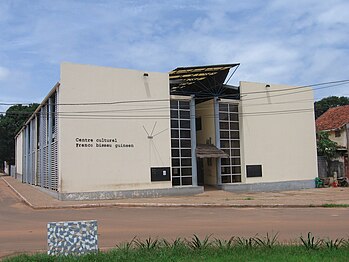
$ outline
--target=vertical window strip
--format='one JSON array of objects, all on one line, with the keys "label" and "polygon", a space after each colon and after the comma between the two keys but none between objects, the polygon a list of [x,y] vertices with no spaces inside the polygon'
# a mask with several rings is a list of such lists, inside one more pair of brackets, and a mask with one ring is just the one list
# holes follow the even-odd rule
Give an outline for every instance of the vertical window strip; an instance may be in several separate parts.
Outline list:
[{"label": "vertical window strip", "polygon": [[43,187],[45,186],[45,153],[46,135],[45,137],[46,129],[46,111],[45,107],[42,107],[40,113],[41,111],[40,118],[40,162],[40,186]]},{"label": "vertical window strip", "polygon": [[31,184],[35,185],[36,183],[36,148],[35,143],[36,131],[35,124],[36,122],[35,117],[32,121],[31,119]]},{"label": "vertical window strip", "polygon": [[48,108],[47,103],[43,108],[43,124],[42,122],[43,128],[43,138],[42,136],[43,142],[43,183],[42,187],[47,188],[48,188],[48,182],[49,184],[48,177],[48,146],[47,127],[48,123],[47,118],[48,112]]},{"label": "vertical window strip", "polygon": [[55,93],[52,102],[53,103],[52,107],[53,111],[51,115],[52,119],[53,127],[52,133],[53,131],[53,138],[51,150],[52,150],[51,157],[51,170],[52,174],[51,179],[51,189],[57,191],[58,189],[58,139],[57,141],[58,135],[57,131],[58,129],[57,106],[57,102],[58,96],[56,91]]},{"label": "vertical window strip", "polygon": [[222,135],[220,141],[222,146],[224,144],[224,151],[229,154],[229,159],[224,161],[221,167],[222,179],[222,183],[234,183],[241,182],[241,170],[240,147],[239,122],[238,110],[238,106],[236,104],[224,103],[220,103],[219,107],[219,111],[220,131]]},{"label": "vertical window strip", "polygon": [[[188,145],[187,140],[191,140],[190,133],[190,101],[171,100],[171,121],[171,139],[177,143],[171,143],[172,158],[172,182],[173,186],[183,186],[192,185],[192,164],[189,165],[187,160],[189,157],[191,161],[191,145],[192,144]],[[173,170],[178,170],[179,172],[177,175]],[[177,155],[172,155],[175,151]],[[189,120],[189,126],[187,125]],[[190,153],[188,156],[188,152]]]},{"label": "vertical window strip", "polygon": [[36,168],[37,178],[36,185],[41,186],[41,143],[40,139],[41,135],[41,124],[40,126],[41,120],[41,108],[37,117],[36,130],[37,134],[36,138],[37,156],[37,163]]}]

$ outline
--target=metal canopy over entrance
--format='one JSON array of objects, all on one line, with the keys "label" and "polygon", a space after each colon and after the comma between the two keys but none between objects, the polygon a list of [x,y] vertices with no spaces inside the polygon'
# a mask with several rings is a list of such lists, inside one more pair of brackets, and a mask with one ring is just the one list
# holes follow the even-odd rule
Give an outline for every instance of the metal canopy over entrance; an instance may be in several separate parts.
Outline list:
[{"label": "metal canopy over entrance", "polygon": [[241,64],[238,63],[234,64],[211,65],[205,66],[183,67],[179,67],[173,70],[169,73],[170,87],[170,95],[194,95],[198,98],[223,97],[233,99],[239,99],[239,89],[240,88],[224,84],[229,73],[230,69],[234,68],[234,70],[231,74],[226,82],[228,82],[239,66]]},{"label": "metal canopy over entrance", "polygon": [[225,151],[219,149],[215,146],[211,144],[198,144],[196,148],[196,156],[199,158],[227,158],[230,156],[224,152]]}]

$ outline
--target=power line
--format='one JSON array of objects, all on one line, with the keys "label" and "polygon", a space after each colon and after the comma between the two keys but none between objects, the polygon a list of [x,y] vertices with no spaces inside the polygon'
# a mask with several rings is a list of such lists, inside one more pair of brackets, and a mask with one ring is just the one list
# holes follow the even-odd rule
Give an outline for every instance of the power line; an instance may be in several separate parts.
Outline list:
[{"label": "power line", "polygon": [[[120,104],[135,103],[139,103],[158,102],[167,102],[171,100],[169,99],[149,99],[145,100],[130,100],[120,101],[102,102],[93,102],[75,103],[51,103],[51,105],[56,105],[73,106],[77,106],[96,105],[111,105]],[[1,105],[21,105],[19,104],[1,103],[0,104]],[[32,102],[31,104],[33,104]]]},{"label": "power line", "polygon": [[[264,97],[257,97],[246,99],[242,99],[242,101],[246,101],[260,99],[271,97],[275,97],[289,95],[300,93],[313,91],[317,90],[324,89],[337,86],[349,84],[346,82],[344,83],[336,84],[328,86],[315,88],[311,89],[296,91],[297,92],[292,92],[281,94],[277,94],[271,95],[267,97],[263,96]],[[304,86],[303,88],[305,88]]]},{"label": "power line", "polygon": [[[306,85],[293,87],[281,89],[268,90],[264,91],[257,91],[251,92],[241,93],[241,95],[251,94],[264,93],[281,92],[285,91],[301,89],[306,88],[325,85],[337,84],[342,85],[340,84],[345,84],[349,83],[349,80],[340,80],[338,81],[334,81],[323,83],[319,83],[311,85]],[[330,87],[335,86],[337,85],[331,85],[333,86],[328,86]],[[317,88],[314,90],[320,89],[322,88]],[[327,88],[329,87],[325,87],[323,88]]]},{"label": "power line", "polygon": [[[50,112],[44,112],[46,113],[38,112],[34,114],[37,115],[49,115],[62,116],[71,114],[83,116],[87,116],[86,114],[96,113],[95,114],[94,116],[104,116],[97,113],[104,113],[127,112],[134,112],[136,113],[140,111],[145,113],[150,112],[148,113],[161,112],[169,112],[170,109],[171,111],[171,107],[159,107],[157,108],[142,108],[136,109],[106,110],[94,111],[96,110],[88,111],[66,111],[56,112],[58,111]],[[265,103],[245,105],[244,107],[254,106],[273,105],[299,103],[314,101],[310,99],[305,99],[303,100],[297,100],[280,102],[276,102],[271,104],[269,103]],[[24,115],[31,115],[34,113],[30,113],[21,111],[11,111],[6,114],[11,115],[21,114]],[[204,106],[195,110],[198,111],[208,109],[212,109],[212,107],[208,106]],[[129,115],[123,115],[126,117],[131,116],[129,117],[139,116],[137,115],[127,114]],[[143,115],[141,116],[150,116],[147,114]],[[0,114],[3,113],[5,114],[6,112],[0,112]],[[106,115],[109,116],[113,116],[110,114]]]},{"label": "power line", "polygon": [[[84,119],[130,119],[128,120],[135,119],[177,119],[175,118],[170,118],[170,114],[162,115],[95,115],[91,114],[91,115],[68,114],[63,114],[61,115],[56,115],[57,118],[61,118]],[[313,112],[314,108],[301,108],[297,109],[287,109],[283,110],[263,111],[259,111],[243,113],[236,113],[237,115],[242,116],[249,116],[268,115],[289,114],[293,113],[312,112]],[[206,115],[200,115],[201,117],[208,118],[213,118],[216,116],[213,114],[208,114]],[[220,112],[223,113],[225,112]]]},{"label": "power line", "polygon": [[[170,116],[166,115],[109,115],[111,114],[103,115],[98,114],[92,115],[88,115],[88,113],[103,113],[139,111],[147,111],[152,112],[155,110],[163,109],[163,111],[167,112],[171,109],[168,106],[164,107],[142,108],[107,110],[102,110],[98,111],[94,110],[88,111],[66,112],[51,112],[45,113],[37,112],[36,115],[46,114],[52,114],[54,113],[56,117],[71,117],[85,119],[93,117],[95,119],[99,118],[104,119],[112,118],[123,119],[136,119],[167,118]],[[293,109],[291,110],[287,110],[275,112],[271,111],[263,112],[257,112],[243,113],[246,115],[257,115],[289,113],[295,113],[302,112],[305,110]],[[338,83],[328,86],[315,88],[320,89],[346,84],[346,80],[342,80],[338,81],[328,82],[329,83]],[[141,102],[160,101],[158,100],[135,100],[133,101],[108,102],[108,104],[112,103],[125,104],[129,102]],[[306,89],[308,90],[304,90],[283,94],[277,94],[268,96],[267,98],[278,96],[294,94],[303,92],[312,91],[311,89]],[[17,111],[13,111],[6,114],[27,114],[30,116],[32,113]],[[249,100],[252,100],[266,98],[264,95],[263,97],[259,97],[247,99],[243,99],[242,102]],[[271,105],[278,104],[291,103],[291,101],[280,102],[272,103]],[[161,99],[161,101],[170,101],[167,99]],[[264,105],[270,105],[269,103],[264,103]],[[322,85],[325,83],[317,84],[318,85]],[[258,104],[250,104],[254,106]],[[249,106],[248,104],[243,106]],[[79,114],[85,114],[83,115],[77,115]],[[314,110],[312,109],[306,109],[309,110]],[[7,113],[5,112],[0,112],[1,113]],[[263,105],[262,103],[258,105]]]},{"label": "power line", "polygon": [[[334,81],[319,83],[300,86],[283,89],[248,92],[243,93],[239,94],[224,95],[220,95],[220,97],[232,97],[236,96],[236,97],[248,95],[252,94],[278,92],[288,91],[292,90],[296,90],[306,88],[317,86],[329,85],[329,86],[310,89],[303,92],[328,88],[341,85],[349,84],[349,80],[337,80],[339,81]],[[148,99],[146,100],[128,100],[122,101],[100,102],[95,102],[73,103],[52,103],[52,105],[72,106],[101,105],[112,105],[121,104],[138,103],[161,102],[167,102],[171,99]],[[0,105],[31,105],[35,103],[8,103],[0,102]],[[200,99],[211,98],[213,96],[208,96],[206,97],[199,97]],[[276,96],[292,94],[292,93],[287,93],[285,94],[274,95]],[[255,99],[260,99],[258,98],[252,98]],[[294,92],[295,94],[299,92]]]}]

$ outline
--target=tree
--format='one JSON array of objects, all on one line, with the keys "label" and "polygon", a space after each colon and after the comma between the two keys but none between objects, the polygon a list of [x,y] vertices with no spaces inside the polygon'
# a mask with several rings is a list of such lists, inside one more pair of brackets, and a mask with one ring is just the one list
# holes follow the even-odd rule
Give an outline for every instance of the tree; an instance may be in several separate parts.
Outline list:
[{"label": "tree", "polygon": [[349,105],[349,97],[343,97],[345,96],[339,97],[335,96],[332,96],[321,99],[321,100],[314,103],[315,109],[315,118],[317,118],[320,116],[330,108],[339,106],[348,105]]},{"label": "tree", "polygon": [[329,133],[325,131],[321,131],[316,135],[318,135],[317,148],[318,155],[323,156],[329,161],[336,156],[337,144],[337,143],[329,139]]},{"label": "tree", "polygon": [[16,134],[21,128],[26,121],[35,110],[38,106],[38,104],[32,104],[25,106],[19,104],[12,106],[6,111],[5,115],[0,115],[0,169],[2,169],[3,162],[6,161],[10,163],[10,164],[14,164],[15,160],[15,141],[14,139]]}]

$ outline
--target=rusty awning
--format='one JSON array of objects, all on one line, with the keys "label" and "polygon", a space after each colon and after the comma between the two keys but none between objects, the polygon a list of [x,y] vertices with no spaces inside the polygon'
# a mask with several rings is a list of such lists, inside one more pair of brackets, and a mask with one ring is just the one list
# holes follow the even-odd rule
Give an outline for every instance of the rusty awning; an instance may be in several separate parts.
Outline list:
[{"label": "rusty awning", "polygon": [[198,144],[196,148],[196,156],[199,158],[227,158],[230,156],[223,151],[224,150],[219,149],[215,146],[211,144]]}]

